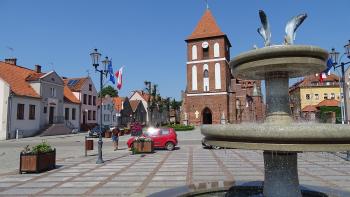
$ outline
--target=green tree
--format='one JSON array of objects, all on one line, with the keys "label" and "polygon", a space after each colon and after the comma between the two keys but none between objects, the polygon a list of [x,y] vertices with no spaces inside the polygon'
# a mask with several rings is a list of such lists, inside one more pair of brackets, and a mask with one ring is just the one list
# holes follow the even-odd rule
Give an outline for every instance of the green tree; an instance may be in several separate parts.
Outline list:
[{"label": "green tree", "polygon": [[[104,87],[101,92],[102,92],[102,98],[103,97],[105,97],[107,95],[111,95],[109,96],[114,97],[118,96],[118,91],[111,86],[106,86],[108,87]],[[99,97],[101,94],[101,93],[99,93]]]}]

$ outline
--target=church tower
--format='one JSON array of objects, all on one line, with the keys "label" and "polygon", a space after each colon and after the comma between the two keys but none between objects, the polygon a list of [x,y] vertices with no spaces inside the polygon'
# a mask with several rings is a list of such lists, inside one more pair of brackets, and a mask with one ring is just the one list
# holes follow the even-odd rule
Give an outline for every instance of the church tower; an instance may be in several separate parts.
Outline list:
[{"label": "church tower", "polygon": [[230,49],[231,45],[226,35],[221,31],[214,18],[210,10],[206,8],[206,10],[193,32],[186,40],[187,46],[187,87],[183,97],[184,103],[183,118],[189,124],[199,125],[200,124],[220,124],[220,121],[224,121],[228,115],[228,107],[229,101],[228,92],[230,88],[230,82],[231,76],[228,62],[230,59]]}]

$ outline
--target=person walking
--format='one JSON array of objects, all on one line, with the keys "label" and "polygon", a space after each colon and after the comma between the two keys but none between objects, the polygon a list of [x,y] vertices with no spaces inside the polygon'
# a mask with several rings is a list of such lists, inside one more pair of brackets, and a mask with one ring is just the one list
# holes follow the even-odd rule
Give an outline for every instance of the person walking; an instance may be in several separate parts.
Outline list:
[{"label": "person walking", "polygon": [[118,150],[119,133],[119,129],[118,128],[114,128],[116,129],[113,129],[111,138],[112,138],[114,149],[114,151]]}]

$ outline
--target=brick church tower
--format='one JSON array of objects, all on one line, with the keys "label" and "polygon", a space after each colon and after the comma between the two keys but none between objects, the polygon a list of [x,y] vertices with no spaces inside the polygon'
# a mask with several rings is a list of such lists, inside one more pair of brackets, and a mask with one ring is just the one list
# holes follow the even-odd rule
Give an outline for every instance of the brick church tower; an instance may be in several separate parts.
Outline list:
[{"label": "brick church tower", "polygon": [[[192,34],[186,39],[187,47],[187,84],[186,91],[182,94],[183,99],[182,122],[186,124],[200,125],[201,124],[212,124],[235,123],[252,119],[257,120],[261,120],[263,115],[263,105],[261,95],[253,95],[255,87],[255,93],[260,91],[260,81],[254,81],[240,80],[233,78],[229,67],[230,55],[230,49],[231,45],[226,35],[221,31],[209,9],[207,9],[200,20]],[[251,113],[256,109],[261,112]],[[251,105],[246,107],[246,103]],[[249,107],[251,110],[245,109]]]}]

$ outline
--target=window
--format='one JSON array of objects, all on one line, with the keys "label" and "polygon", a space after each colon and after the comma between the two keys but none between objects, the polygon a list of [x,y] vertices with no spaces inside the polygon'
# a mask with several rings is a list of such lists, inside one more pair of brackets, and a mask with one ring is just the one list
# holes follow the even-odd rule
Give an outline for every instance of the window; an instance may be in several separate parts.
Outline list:
[{"label": "window", "polygon": [[209,46],[205,48],[203,48],[203,59],[208,59],[209,57]]},{"label": "window", "polygon": [[221,72],[220,65],[221,64],[217,63],[215,65],[215,89],[221,89]]},{"label": "window", "polygon": [[56,89],[54,88],[50,88],[51,93],[51,97],[56,97]]},{"label": "window", "polygon": [[197,58],[197,47],[198,46],[194,45],[192,47],[192,60],[196,60]]},{"label": "window", "polygon": [[315,94],[315,100],[319,100],[319,94]]},{"label": "window", "polygon": [[169,130],[165,129],[164,129],[162,130],[161,131],[161,135],[168,135],[169,134]]},{"label": "window", "polygon": [[219,43],[215,43],[214,46],[214,57],[219,57],[220,56]]},{"label": "window", "polygon": [[113,115],[113,122],[116,122],[116,117],[117,116]]},{"label": "window", "polygon": [[331,99],[335,99],[335,93],[331,93]]},{"label": "window", "polygon": [[203,66],[203,91],[209,91],[209,75],[208,66],[209,65],[205,64]]},{"label": "window", "polygon": [[65,120],[69,120],[69,108],[65,108]]},{"label": "window", "polygon": [[88,110],[88,120],[91,120],[91,110]]},{"label": "window", "polygon": [[19,120],[23,120],[24,118],[24,104],[18,104],[17,107],[17,119]]},{"label": "window", "polygon": [[204,78],[208,78],[209,77],[209,73],[207,69],[205,69],[203,74]]},{"label": "window", "polygon": [[87,95],[85,93],[83,96],[83,104],[87,104]]},{"label": "window", "polygon": [[194,64],[194,66],[192,66],[192,90],[197,90],[197,68]]},{"label": "window", "polygon": [[74,108],[72,108],[72,120],[76,120],[76,109]]},{"label": "window", "polygon": [[310,100],[310,94],[306,94],[306,100]]},{"label": "window", "polygon": [[89,91],[92,91],[92,84],[89,84]]},{"label": "window", "polygon": [[326,93],[324,93],[324,99],[328,99],[328,94]]},{"label": "window", "polygon": [[96,96],[93,96],[93,106],[96,106]]},{"label": "window", "polygon": [[47,112],[47,107],[44,107],[43,112],[45,115]]},{"label": "window", "polygon": [[109,121],[110,119],[109,115],[108,114],[104,114],[104,121]]},{"label": "window", "polygon": [[35,120],[35,105],[29,105],[29,120]]},{"label": "window", "polygon": [[96,120],[96,111],[93,111],[93,120]]},{"label": "window", "polygon": [[88,97],[88,105],[92,105],[92,96],[90,94]]}]

